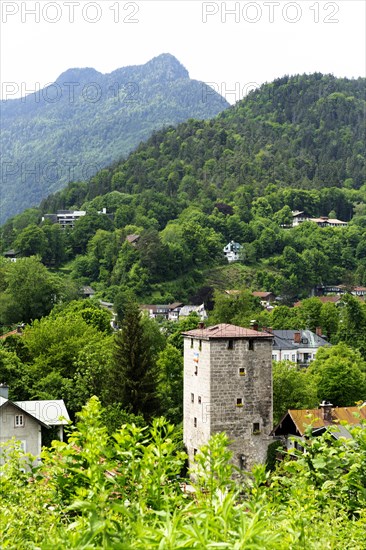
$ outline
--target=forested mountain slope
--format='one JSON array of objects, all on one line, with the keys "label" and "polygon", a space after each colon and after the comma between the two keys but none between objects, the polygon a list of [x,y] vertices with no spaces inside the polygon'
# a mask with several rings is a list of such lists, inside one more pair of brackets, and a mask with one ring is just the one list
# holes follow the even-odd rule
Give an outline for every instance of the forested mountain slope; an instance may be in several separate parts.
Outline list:
[{"label": "forested mountain slope", "polygon": [[[73,278],[83,284],[92,284],[106,299],[113,300],[120,290],[131,288],[142,302],[157,303],[188,299],[202,287],[223,285],[230,279],[254,289],[270,290],[291,300],[306,296],[316,284],[366,284],[366,264],[365,79],[350,80],[315,74],[282,78],[265,85],[210,121],[189,120],[177,126],[157,131],[125,160],[102,170],[88,181],[71,183],[68,187],[44,200],[39,209],[29,210],[7,222],[2,229],[2,249],[14,248],[22,255],[39,254],[46,265],[58,266],[67,261]],[[41,215],[65,208],[81,208],[88,211],[71,232],[40,222]],[[305,210],[309,216],[330,216],[350,223],[346,228],[320,228],[310,221],[288,230],[292,221],[291,210]],[[241,244],[241,262],[230,277],[222,248],[232,239]],[[132,233],[141,235],[137,246],[131,246],[124,238]],[[96,214],[104,207],[111,217]]]},{"label": "forested mountain slope", "polygon": [[56,81],[45,88],[20,99],[10,99],[1,102],[1,142],[3,172],[0,208],[0,220],[4,221],[8,217],[38,203],[51,192],[57,191],[70,181],[86,179],[103,167],[123,157],[156,129],[192,118],[204,119],[214,116],[228,106],[227,101],[203,83],[189,78],[187,70],[171,54],[162,54],[144,65],[121,68],[109,74],[102,74],[91,68],[66,70]]},{"label": "forested mountain slope", "polygon": [[[210,121],[188,121],[173,129],[158,131],[123,162],[101,173],[92,180],[78,199],[90,199],[113,190],[136,194],[151,188],[170,196],[187,195],[189,199],[211,196],[227,198],[243,184],[252,197],[262,196],[267,186],[273,184],[276,188],[317,189],[325,187],[342,187],[358,189],[366,182],[365,123],[365,99],[366,79],[349,80],[336,78],[330,75],[314,74],[282,78],[263,86]],[[44,209],[54,209],[59,204],[73,203],[73,192],[69,198],[67,192],[45,202]],[[350,212],[344,212],[343,216],[350,216]]]}]

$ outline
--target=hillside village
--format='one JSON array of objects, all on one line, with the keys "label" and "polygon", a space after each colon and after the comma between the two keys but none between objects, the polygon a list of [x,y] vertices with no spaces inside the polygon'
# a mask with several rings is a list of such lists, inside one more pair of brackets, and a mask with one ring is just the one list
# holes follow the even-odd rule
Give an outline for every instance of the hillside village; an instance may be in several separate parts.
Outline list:
[{"label": "hillside village", "polygon": [[[0,501],[0,527],[4,520],[7,548],[32,548],[216,548],[364,550],[365,515],[366,327],[366,197],[364,141],[364,79],[345,79],[314,73],[280,78],[255,90],[235,105],[222,111],[214,100],[215,118],[192,119],[157,130],[130,153],[82,181],[73,181],[5,221],[0,231],[0,480],[4,489]],[[179,91],[189,85],[184,68],[173,61],[173,70],[182,76]],[[188,98],[181,90],[179,102]]]}]

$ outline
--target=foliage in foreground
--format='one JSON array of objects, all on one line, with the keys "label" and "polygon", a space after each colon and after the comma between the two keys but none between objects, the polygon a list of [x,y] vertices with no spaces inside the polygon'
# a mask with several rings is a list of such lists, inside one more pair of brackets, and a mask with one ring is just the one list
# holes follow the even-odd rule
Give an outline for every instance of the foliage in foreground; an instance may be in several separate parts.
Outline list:
[{"label": "foliage in foreground", "polygon": [[3,549],[90,549],[95,548],[138,549],[219,548],[242,549],[363,549],[366,524],[366,429],[361,427],[354,430],[354,440],[329,441],[329,435],[306,443],[308,453],[297,460],[286,459],[274,474],[266,473],[264,467],[258,466],[246,480],[233,482],[226,435],[218,434],[198,453],[194,470],[194,492],[185,492],[180,476],[187,456],[179,450],[174,427],[157,418],[149,430],[132,424],[123,426],[111,439],[101,421],[101,410],[98,398],[92,398],[80,414],[80,422],[71,432],[68,443],[54,442],[54,448],[44,453],[42,463],[29,473],[22,473],[19,451],[14,450],[0,477],[1,487],[0,511]]}]

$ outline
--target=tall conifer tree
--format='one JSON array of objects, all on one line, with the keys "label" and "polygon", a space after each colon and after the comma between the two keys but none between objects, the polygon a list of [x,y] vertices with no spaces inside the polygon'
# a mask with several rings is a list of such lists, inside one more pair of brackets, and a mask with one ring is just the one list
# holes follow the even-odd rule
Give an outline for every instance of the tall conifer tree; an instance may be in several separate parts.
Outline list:
[{"label": "tall conifer tree", "polygon": [[141,319],[141,313],[137,304],[131,302],[126,305],[121,328],[115,338],[114,365],[111,374],[110,386],[108,391],[110,400],[114,402],[120,402],[126,410],[137,415],[143,415],[147,421],[159,413],[159,401],[157,393],[158,372],[155,360],[150,349]]}]

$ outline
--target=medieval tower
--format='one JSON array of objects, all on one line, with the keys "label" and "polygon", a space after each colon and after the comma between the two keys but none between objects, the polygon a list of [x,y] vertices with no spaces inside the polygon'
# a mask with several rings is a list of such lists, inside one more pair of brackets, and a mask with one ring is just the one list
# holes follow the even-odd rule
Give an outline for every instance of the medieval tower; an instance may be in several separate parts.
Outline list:
[{"label": "medieval tower", "polygon": [[225,431],[231,442],[230,448],[233,453],[233,461],[240,469],[249,469],[256,463],[264,463],[268,445],[273,440],[269,435],[272,429],[273,412],[272,393],[272,334],[227,324],[219,324],[206,328],[202,327],[184,333],[184,441],[191,462],[198,449],[207,442],[212,434]]}]

